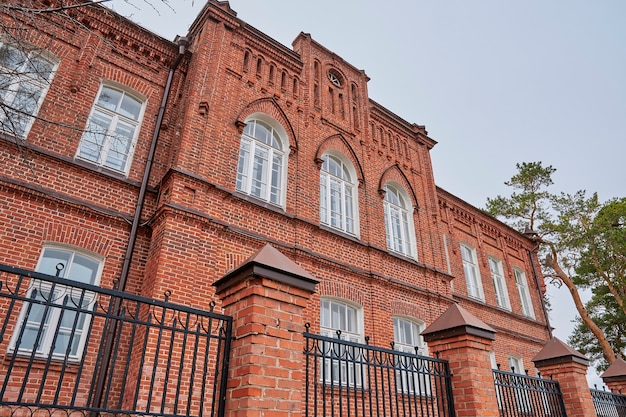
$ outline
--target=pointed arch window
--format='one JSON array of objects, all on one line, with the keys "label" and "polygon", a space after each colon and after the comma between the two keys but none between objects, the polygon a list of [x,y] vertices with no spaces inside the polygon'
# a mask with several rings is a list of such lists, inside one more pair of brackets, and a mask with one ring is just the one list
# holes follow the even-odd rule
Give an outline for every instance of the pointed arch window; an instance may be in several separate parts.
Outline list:
[{"label": "pointed arch window", "polygon": [[398,253],[411,258],[416,258],[415,241],[415,237],[411,207],[409,203],[409,198],[405,190],[399,187],[389,184],[384,186],[385,195],[383,204],[384,210],[386,233],[387,247],[390,251]]},{"label": "pointed arch window", "polygon": [[351,165],[347,162],[334,155],[325,154],[322,158],[322,164],[320,176],[320,222],[331,227],[356,236],[357,225],[356,190],[357,190],[356,179],[356,175]]},{"label": "pointed arch window", "polygon": [[285,179],[284,177],[286,156],[284,150],[286,141],[284,131],[278,124],[269,120],[265,121],[259,118],[253,118],[247,122],[241,137],[237,171],[236,186],[237,190],[275,205],[282,205],[284,200]]}]

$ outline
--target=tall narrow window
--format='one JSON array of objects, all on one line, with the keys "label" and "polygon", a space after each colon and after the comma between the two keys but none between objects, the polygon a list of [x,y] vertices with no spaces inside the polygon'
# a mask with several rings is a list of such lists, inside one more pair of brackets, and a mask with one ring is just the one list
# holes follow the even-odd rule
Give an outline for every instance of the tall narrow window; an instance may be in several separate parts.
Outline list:
[{"label": "tall narrow window", "polygon": [[427,356],[427,350],[421,334],[424,325],[411,320],[397,317],[393,317],[394,334],[394,349],[404,353],[412,354],[412,355],[398,355],[396,359],[396,381],[397,391],[405,393],[419,393],[426,394],[431,392],[431,385],[432,381],[427,369],[423,366],[422,359],[411,356],[417,354]]},{"label": "tall narrow window", "polygon": [[384,189],[385,193],[383,205],[384,209],[386,232],[387,248],[390,250],[412,258],[416,258],[415,241],[415,236],[413,224],[413,217],[411,213],[411,208],[408,197],[402,190],[391,185],[385,185]]},{"label": "tall narrow window", "polygon": [[241,138],[237,171],[236,186],[237,190],[276,205],[282,205],[284,189],[284,168],[285,162],[284,143],[277,129],[265,121],[258,119],[252,119],[247,122]]},{"label": "tall narrow window", "polygon": [[[362,343],[362,329],[360,311],[354,306],[340,301],[328,299],[321,299],[321,312],[320,331],[321,335],[337,339],[337,331],[341,332],[339,340],[358,343]],[[325,343],[322,349],[324,356],[323,371],[322,379],[326,382],[331,382],[336,385],[361,386],[362,382],[360,369],[355,359],[357,355],[355,348],[339,343]]]},{"label": "tall narrow window", "polygon": [[[92,315],[87,313],[95,300],[95,293],[46,281],[34,280],[31,285],[27,294],[29,301],[24,304],[19,321],[20,325],[14,334],[10,346],[11,351],[17,350],[18,354],[31,354],[35,350],[35,357],[45,358],[62,359],[67,355],[72,360],[77,360],[81,357]],[[80,283],[98,285],[100,277],[102,262],[92,256],[64,248],[51,246],[44,248],[37,268],[38,272],[69,279]]]},{"label": "tall narrow window", "polygon": [[356,191],[355,178],[351,171],[350,166],[335,156],[325,154],[322,158],[323,162],[320,175],[320,219],[321,223],[351,234],[356,234],[356,209],[355,205],[356,199]]},{"label": "tall narrow window", "polygon": [[534,311],[527,282],[526,277],[524,272],[517,268],[513,268],[514,274],[522,309],[522,314],[527,317],[531,318],[535,318]]},{"label": "tall narrow window", "polygon": [[482,287],[480,275],[477,262],[476,253],[473,247],[462,244],[461,247],[461,252],[465,277],[467,286],[468,295],[473,298],[479,299],[484,301],[484,297]]},{"label": "tall narrow window", "polygon": [[81,139],[78,149],[77,158],[86,160],[100,166],[124,173],[128,172],[140,126],[145,103],[126,92],[106,85],[102,85],[88,121],[86,129]]},{"label": "tall narrow window", "polygon": [[510,305],[507,288],[503,273],[502,262],[495,258],[489,257],[488,260],[491,273],[494,285],[496,299],[498,306],[506,309],[510,310]]},{"label": "tall narrow window", "polygon": [[0,131],[17,137],[24,138],[31,126],[37,114],[52,79],[55,64],[38,53],[26,51],[4,44],[0,44],[0,101],[2,105],[0,112]]}]

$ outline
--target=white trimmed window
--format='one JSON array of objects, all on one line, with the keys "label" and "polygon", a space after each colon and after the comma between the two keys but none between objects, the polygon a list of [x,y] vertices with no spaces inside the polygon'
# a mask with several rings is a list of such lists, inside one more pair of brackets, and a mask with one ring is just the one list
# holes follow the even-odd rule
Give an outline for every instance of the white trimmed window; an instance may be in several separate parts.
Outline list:
[{"label": "white trimmed window", "polygon": [[475,249],[465,244],[461,244],[461,250],[464,272],[466,279],[467,290],[470,297],[482,300],[484,301],[484,296],[477,260]]},{"label": "white trimmed window", "polygon": [[[45,281],[33,280],[26,296],[32,301],[24,303],[20,316],[17,329],[14,333],[9,348],[10,352],[17,350],[19,354],[31,355],[34,349],[36,358],[51,358],[61,360],[66,356],[71,360],[76,361],[81,357],[92,315],[76,311],[91,309],[97,295],[92,292]],[[98,285],[103,264],[101,259],[63,247],[49,246],[43,249],[37,268],[38,272],[61,277],[85,284]]]},{"label": "white trimmed window", "polygon": [[357,235],[357,215],[356,176],[351,165],[336,156],[325,154],[322,158],[323,161],[320,174],[320,222],[331,227],[353,235]]},{"label": "white trimmed window", "polygon": [[522,310],[522,314],[527,317],[535,319],[534,311],[527,282],[525,274],[521,269],[513,268],[516,284],[518,292],[520,299]]},{"label": "white trimmed window", "polygon": [[144,101],[121,89],[102,84],[78,148],[77,157],[103,167],[126,174],[129,170],[145,107]]},{"label": "white trimmed window", "polygon": [[286,141],[280,137],[285,137],[284,130],[279,125],[268,120],[255,118],[247,121],[241,139],[237,171],[236,186],[237,190],[275,205],[284,205],[285,181],[284,175],[285,169],[285,149]]},{"label": "white trimmed window", "polygon": [[384,186],[385,195],[383,204],[385,220],[386,232],[387,248],[391,251],[416,259],[416,250],[414,229],[412,212],[409,198],[403,189],[388,184]]},{"label": "white trimmed window", "polygon": [[[515,387],[514,392],[515,401],[518,411],[524,413],[530,413],[533,408],[531,405],[529,394],[529,389],[526,385],[526,381],[524,377],[516,377],[515,382],[517,386]],[[510,355],[508,358],[508,364],[511,372],[516,374],[525,375],[522,357]]]},{"label": "white trimmed window", "polygon": [[[418,393],[427,394],[431,392],[431,385],[432,383],[428,367],[424,367],[421,359],[411,356],[398,355],[396,359],[396,386],[398,392],[409,393]],[[415,354],[427,356],[427,347],[421,335],[424,327],[423,323],[399,317],[393,317],[394,335],[394,349],[404,353]]]},{"label": "white trimmed window", "polygon": [[[337,331],[340,331],[339,339],[343,341],[362,343],[363,337],[361,309],[353,305],[333,299],[322,299],[321,308],[320,335],[338,339]],[[361,353],[355,348],[338,343],[330,343],[324,342],[322,348],[322,352],[325,358],[323,362],[323,369],[321,377],[324,382],[345,386],[362,386],[362,378],[357,356]]]},{"label": "white trimmed window", "polygon": [[0,43],[0,100],[2,104],[0,111],[0,131],[22,138],[25,138],[37,114],[50,85],[54,72],[56,64],[36,51],[29,51],[9,45]]},{"label": "white trimmed window", "polygon": [[496,300],[499,307],[509,310],[511,309],[510,304],[506,283],[503,272],[502,263],[501,261],[497,259],[492,257],[488,257],[488,261],[494,285]]}]

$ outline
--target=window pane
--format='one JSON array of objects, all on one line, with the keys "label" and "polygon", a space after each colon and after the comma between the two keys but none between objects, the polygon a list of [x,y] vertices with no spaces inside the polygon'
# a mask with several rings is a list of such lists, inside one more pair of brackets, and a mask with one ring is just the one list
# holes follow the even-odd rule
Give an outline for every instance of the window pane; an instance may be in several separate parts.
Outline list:
[{"label": "window pane", "polygon": [[120,105],[119,113],[124,116],[128,117],[134,120],[138,120],[140,114],[142,103],[126,94],[125,94],[122,100],[121,107]]},{"label": "window pane", "polygon": [[265,178],[268,165],[268,150],[257,145],[254,152],[251,188],[250,193],[255,196],[259,197],[264,196],[266,184]]},{"label": "window pane", "polygon": [[45,248],[37,270],[39,272],[56,276],[57,272],[56,266],[61,263],[63,267],[59,275],[61,277],[65,277],[68,269],[71,256],[71,252],[61,250],[52,248]]},{"label": "window pane", "polygon": [[96,279],[99,266],[99,262],[91,258],[79,254],[75,254],[73,262],[68,277],[73,280],[79,282],[94,284]]},{"label": "window pane", "polygon": [[249,164],[250,146],[250,142],[246,140],[242,139],[240,147],[240,150],[238,162],[237,175],[236,188],[241,191],[247,192],[248,180],[248,176],[247,169]]},{"label": "window pane", "polygon": [[30,73],[31,72],[41,81],[47,81],[50,77],[52,73],[52,70],[54,66],[51,62],[43,58],[39,57],[32,57],[29,62]]},{"label": "window pane", "polygon": [[120,101],[122,97],[122,92],[118,90],[107,87],[103,87],[98,100],[97,105],[109,110],[115,111],[117,108]]}]

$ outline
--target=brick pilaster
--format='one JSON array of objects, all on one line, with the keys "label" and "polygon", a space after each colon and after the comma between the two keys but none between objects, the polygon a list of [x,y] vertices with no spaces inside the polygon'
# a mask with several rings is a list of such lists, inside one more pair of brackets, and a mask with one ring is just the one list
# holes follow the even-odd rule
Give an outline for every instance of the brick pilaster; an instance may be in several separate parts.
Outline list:
[{"label": "brick pilaster", "polygon": [[304,366],[303,356],[304,346],[303,337],[304,325],[303,310],[317,283],[315,279],[275,249],[268,245],[242,266],[215,283],[217,295],[221,298],[224,313],[233,317],[233,335],[225,412],[226,417],[254,416],[297,417],[301,415]]},{"label": "brick pilaster", "polygon": [[429,351],[437,354],[440,358],[448,361],[452,375],[452,385],[456,414],[460,416],[485,416],[494,417],[499,416],[498,405],[489,355],[492,347],[495,331],[461,307],[455,304],[446,311],[423,332],[424,339],[428,342]]},{"label": "brick pilaster", "polygon": [[595,417],[596,413],[586,377],[589,362],[587,358],[558,339],[553,337],[533,359],[536,367],[541,373],[544,378],[549,377],[555,381],[559,382],[567,415],[569,417]]}]

